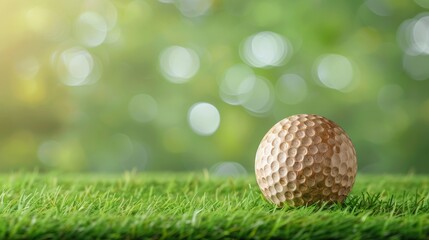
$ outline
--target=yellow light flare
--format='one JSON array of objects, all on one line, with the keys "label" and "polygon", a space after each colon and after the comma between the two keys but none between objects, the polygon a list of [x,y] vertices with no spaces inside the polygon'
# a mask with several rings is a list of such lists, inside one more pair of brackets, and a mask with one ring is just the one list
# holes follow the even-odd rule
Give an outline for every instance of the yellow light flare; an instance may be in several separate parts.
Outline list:
[{"label": "yellow light flare", "polygon": [[17,80],[15,85],[14,86],[13,90],[15,98],[24,103],[31,105],[36,105],[41,103],[45,100],[46,96],[46,90],[44,86],[44,84],[38,79],[33,79],[29,80]]},{"label": "yellow light flare", "polygon": [[52,18],[51,13],[48,9],[41,7],[37,6],[28,10],[26,13],[26,19],[28,27],[32,30],[36,32],[41,32],[45,30],[50,24],[51,21],[52,23]]}]

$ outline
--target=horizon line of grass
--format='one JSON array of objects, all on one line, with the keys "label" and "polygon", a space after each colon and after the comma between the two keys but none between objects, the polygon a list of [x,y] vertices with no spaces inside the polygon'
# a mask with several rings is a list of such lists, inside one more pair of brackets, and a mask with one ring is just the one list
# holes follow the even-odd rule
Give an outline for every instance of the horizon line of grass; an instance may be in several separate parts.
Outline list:
[{"label": "horizon line of grass", "polygon": [[0,174],[0,238],[17,239],[91,239],[95,238],[124,239],[152,238],[159,239],[208,239],[239,238],[264,239],[268,238],[333,239],[402,238],[427,239],[429,235],[429,176],[375,176],[359,175],[352,192],[343,204],[305,206],[277,208],[265,201],[257,186],[253,176],[241,178],[222,178],[203,173],[185,174],[141,173],[129,172],[119,176],[115,175],[71,174],[65,175],[32,173]]}]

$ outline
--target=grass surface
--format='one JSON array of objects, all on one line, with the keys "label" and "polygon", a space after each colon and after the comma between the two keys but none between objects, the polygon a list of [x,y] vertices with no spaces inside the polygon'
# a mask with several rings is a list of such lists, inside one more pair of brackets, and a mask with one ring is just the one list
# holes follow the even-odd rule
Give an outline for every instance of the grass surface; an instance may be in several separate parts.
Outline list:
[{"label": "grass surface", "polygon": [[263,200],[253,177],[242,179],[214,178],[204,174],[177,175],[173,174],[146,174],[136,175],[131,173],[119,176],[72,175],[43,175],[32,173],[30,174],[0,175],[0,238],[25,239],[84,239],[105,238],[118,239],[153,238],[157,239],[200,238],[218,239],[231,238],[252,238],[256,239],[277,238],[311,239],[324,238],[359,239],[396,238],[429,238],[429,177],[419,176],[358,176],[353,191],[344,204],[328,206],[315,206],[277,209]]}]

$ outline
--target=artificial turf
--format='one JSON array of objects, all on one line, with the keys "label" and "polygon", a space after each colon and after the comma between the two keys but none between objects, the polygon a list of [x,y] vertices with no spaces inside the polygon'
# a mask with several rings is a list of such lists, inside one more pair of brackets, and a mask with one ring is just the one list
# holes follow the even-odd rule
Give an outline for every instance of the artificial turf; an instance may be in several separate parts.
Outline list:
[{"label": "artificial turf", "polygon": [[206,173],[182,174],[128,173],[116,176],[43,174],[33,173],[0,175],[0,238],[13,239],[136,239],[144,238],[159,239],[226,239],[230,238],[253,239],[282,238],[307,239],[361,239],[400,238],[429,239],[429,177],[412,175],[402,176],[378,176],[358,175],[353,191],[343,204],[339,205],[276,208],[264,200],[253,176],[242,178],[217,178]]}]

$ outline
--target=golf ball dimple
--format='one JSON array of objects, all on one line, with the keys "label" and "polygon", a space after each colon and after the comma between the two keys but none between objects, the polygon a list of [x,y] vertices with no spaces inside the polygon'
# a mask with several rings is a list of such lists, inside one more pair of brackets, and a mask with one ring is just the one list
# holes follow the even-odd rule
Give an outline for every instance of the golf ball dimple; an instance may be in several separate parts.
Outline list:
[{"label": "golf ball dimple", "polygon": [[342,202],[350,192],[355,180],[357,169],[357,162],[355,149],[350,139],[342,128],[335,123],[321,116],[305,114],[291,116],[282,120],[273,126],[263,138],[257,150],[255,162],[255,171],[258,185],[267,200],[279,206],[285,204],[296,206],[311,204],[317,202]]}]

